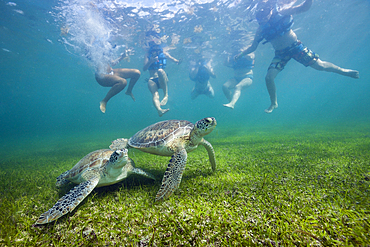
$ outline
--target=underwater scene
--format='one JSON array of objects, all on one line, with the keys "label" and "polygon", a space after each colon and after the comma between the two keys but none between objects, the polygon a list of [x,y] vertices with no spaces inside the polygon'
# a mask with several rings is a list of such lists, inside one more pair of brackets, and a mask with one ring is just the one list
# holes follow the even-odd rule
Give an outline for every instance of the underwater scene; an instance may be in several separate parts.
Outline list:
[{"label": "underwater scene", "polygon": [[141,0],[0,0],[0,246],[370,246],[370,69],[370,1],[366,0]]}]

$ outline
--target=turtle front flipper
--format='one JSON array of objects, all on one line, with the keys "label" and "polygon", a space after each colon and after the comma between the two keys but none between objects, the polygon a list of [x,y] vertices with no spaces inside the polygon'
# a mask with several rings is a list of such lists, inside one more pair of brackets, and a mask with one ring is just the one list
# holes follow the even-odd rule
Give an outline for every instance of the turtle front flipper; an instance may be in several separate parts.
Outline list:
[{"label": "turtle front flipper", "polygon": [[203,138],[201,142],[199,144],[204,146],[206,149],[208,153],[209,158],[212,168],[213,173],[216,169],[216,164],[215,153],[213,148],[211,144]]},{"label": "turtle front flipper", "polygon": [[61,187],[66,184],[70,182],[69,181],[65,179],[66,175],[68,175],[70,171],[69,170],[63,173],[59,176],[57,178],[56,186],[59,187]]},{"label": "turtle front flipper", "polygon": [[45,224],[53,221],[74,210],[74,208],[82,202],[84,198],[90,194],[92,190],[96,187],[100,179],[99,175],[93,177],[89,180],[82,183],[76,186],[68,192],[68,193],[58,200],[56,204],[50,209],[41,215],[35,224]]},{"label": "turtle front flipper", "polygon": [[112,144],[109,147],[110,149],[114,151],[120,149],[127,149],[128,145],[128,139],[122,138],[118,138],[120,139],[117,139],[113,141],[112,140]]},{"label": "turtle front flipper", "polygon": [[179,150],[174,154],[173,154],[166,170],[163,178],[161,187],[156,196],[156,197],[155,201],[159,201],[159,200],[168,198],[179,186],[180,184],[187,159],[187,154],[186,150],[183,148]]}]

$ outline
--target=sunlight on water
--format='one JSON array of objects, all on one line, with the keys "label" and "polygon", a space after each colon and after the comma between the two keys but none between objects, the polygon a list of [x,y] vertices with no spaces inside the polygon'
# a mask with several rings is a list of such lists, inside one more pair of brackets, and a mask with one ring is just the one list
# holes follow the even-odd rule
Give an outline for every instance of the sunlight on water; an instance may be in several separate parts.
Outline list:
[{"label": "sunlight on water", "polygon": [[[207,116],[215,116],[220,122],[218,129],[228,129],[232,126],[243,128],[257,126],[286,126],[308,124],[366,121],[369,117],[367,109],[368,101],[367,69],[369,8],[368,1],[359,1],[354,4],[350,1],[315,1],[309,11],[295,16],[293,29],[306,45],[319,54],[321,58],[341,66],[360,70],[361,80],[355,81],[330,73],[319,72],[301,65],[292,60],[283,72],[276,79],[279,107],[276,113],[268,116],[262,111],[270,104],[265,84],[265,73],[274,54],[271,44],[260,45],[255,53],[255,63],[253,84],[243,92],[234,110],[223,107],[227,100],[223,92],[222,85],[233,76],[232,70],[224,65],[225,60],[251,44],[258,25],[254,16],[259,0],[185,1],[179,0],[163,1],[54,0],[47,3],[41,1],[27,2],[4,2],[1,10],[7,22],[2,22],[0,33],[2,40],[0,52],[2,56],[1,85],[2,99],[0,106],[1,126],[4,130],[3,135],[11,138],[18,134],[39,135],[61,131],[78,134],[110,130],[135,132],[139,128],[164,119],[186,119],[193,122]],[[142,69],[148,41],[157,41],[176,58],[183,62],[179,65],[168,63],[166,69],[169,79],[169,92],[168,107],[172,110],[160,119],[154,110],[147,84],[149,74]],[[127,49],[131,50],[129,59],[120,63],[115,68],[138,68],[142,73],[133,90],[136,101],[129,100],[122,91],[110,101],[106,115],[102,116],[98,105],[109,89],[101,87],[95,80],[94,73],[99,69],[104,70],[108,63]],[[210,80],[215,92],[214,99],[201,96],[192,101],[191,94],[194,82],[189,79],[189,71],[202,58],[211,63],[217,77]],[[276,0],[278,8],[283,9],[303,2],[294,0]]]},{"label": "sunlight on water", "polygon": [[[68,52],[76,53],[86,58],[91,65],[96,68],[103,68],[121,53],[126,44],[139,43],[145,49],[148,42],[153,40],[152,36],[148,41],[148,32],[154,32],[160,40],[163,46],[171,46],[171,50],[179,46],[195,55],[195,61],[201,56],[212,59],[219,49],[231,42],[233,46],[228,50],[222,50],[218,52],[235,54],[250,43],[253,37],[253,32],[246,30],[251,29],[253,17],[258,1],[253,0],[245,1],[216,1],[202,0],[189,2],[177,1],[138,1],[85,1],[59,1],[59,5],[55,7],[54,15],[61,28],[61,39]],[[291,6],[295,1],[286,1],[277,1],[276,6],[282,8]],[[243,9],[243,18],[235,17],[236,7]],[[223,26],[230,37],[221,34],[218,25]],[[140,31],[147,31],[145,38]]]},{"label": "sunlight on water", "polygon": [[70,1],[64,2],[60,6],[56,8],[59,12],[55,13],[61,24],[61,37],[66,48],[69,52],[73,52],[85,57],[92,65],[94,67],[105,69],[106,65],[117,56],[118,49],[113,49],[117,46],[114,43],[114,33],[118,31],[113,28],[115,23],[109,22],[109,21],[100,10],[104,7],[91,1]]},{"label": "sunlight on water", "polygon": [[[294,16],[294,23],[277,35],[291,34],[291,28],[305,45],[320,55],[320,59],[341,67],[361,72],[358,80],[335,73],[326,73],[303,65],[292,59],[275,79],[279,106],[270,115],[263,112],[272,103],[266,85],[266,74],[276,53],[270,41],[254,50],[255,61],[244,65],[248,71],[241,81],[246,83],[236,104],[231,105],[231,94],[226,90],[239,77],[227,62],[251,44],[259,27],[256,17],[262,0],[24,0],[11,1],[0,1],[0,224],[0,243],[7,246],[60,245],[172,245],[243,246],[260,245],[289,246],[334,245],[365,246],[369,243],[368,228],[369,197],[370,103],[369,38],[370,0],[314,0],[309,10]],[[198,138],[187,137],[170,147],[181,152],[172,159],[131,149],[128,154],[138,167],[155,175],[156,181],[146,180],[133,176],[122,183],[94,190],[75,210],[56,222],[40,228],[34,226],[36,219],[74,186],[55,188],[55,179],[92,151],[109,148],[113,140],[131,137],[140,130],[155,123],[172,119],[195,122],[206,117],[213,117],[218,121],[215,130],[204,138],[213,146],[217,163],[216,172],[210,171],[209,158],[213,159],[213,152],[200,147],[186,156],[182,147]],[[148,70],[148,59],[164,64],[168,79],[168,101],[162,104],[168,112],[162,116],[153,104],[154,68]],[[169,171],[179,174],[177,164],[186,165],[180,186],[167,201],[152,204],[170,161]],[[212,67],[213,73],[196,75],[203,85],[212,85],[212,89],[193,95],[196,84],[191,72],[198,65],[198,73],[206,70],[205,65]],[[305,0],[268,0],[274,6],[266,10],[283,9],[302,4]],[[106,101],[112,86],[130,84],[133,77],[135,87],[127,86]],[[106,168],[98,171],[89,170],[81,177],[106,178]],[[162,141],[167,133],[163,128],[157,131]],[[176,59],[167,56],[160,61],[156,57],[167,52]],[[263,31],[271,31],[276,23],[272,22]],[[149,53],[150,42],[159,45]],[[136,76],[125,78],[127,70]],[[159,96],[164,99],[165,90],[159,90]],[[154,136],[154,130],[144,137]]]}]

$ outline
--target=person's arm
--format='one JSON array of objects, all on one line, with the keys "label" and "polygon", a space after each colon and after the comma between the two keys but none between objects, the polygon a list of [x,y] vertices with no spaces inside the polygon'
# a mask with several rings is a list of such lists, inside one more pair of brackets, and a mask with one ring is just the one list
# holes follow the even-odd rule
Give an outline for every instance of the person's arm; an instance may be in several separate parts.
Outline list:
[{"label": "person's arm", "polygon": [[207,69],[209,74],[212,78],[216,78],[216,76],[214,72],[213,68],[211,64],[212,63],[212,59],[210,59],[207,63],[205,67]]},{"label": "person's arm", "polygon": [[210,72],[210,76],[213,78],[216,78],[216,74],[214,73],[213,68]]},{"label": "person's arm", "polygon": [[253,61],[255,58],[255,54],[253,53],[251,53],[247,55],[246,58],[251,61]]},{"label": "person's arm", "polygon": [[198,71],[198,67],[193,67],[190,72],[189,74],[189,78],[194,81],[195,81]]},{"label": "person's arm", "polygon": [[263,37],[261,35],[261,30],[259,27],[256,32],[255,38],[254,39],[252,43],[247,49],[243,50],[240,54],[235,56],[234,59],[237,60],[244,56],[253,52],[256,50],[259,44],[263,39]]},{"label": "person's arm", "polygon": [[210,75],[212,78],[216,78],[216,76],[214,72],[213,67],[210,66],[206,68],[208,69]]},{"label": "person's arm", "polygon": [[163,51],[164,55],[165,53],[166,58],[167,58],[176,63],[179,64],[180,60],[177,59],[171,56],[167,51]]},{"label": "person's arm", "polygon": [[146,71],[150,66],[152,64],[156,61],[158,60],[158,56],[154,57],[153,56],[150,60],[148,57],[148,53],[146,53],[144,63],[143,71]]},{"label": "person's arm", "polygon": [[302,3],[302,4],[295,6],[292,7],[284,10],[282,10],[279,12],[283,15],[292,15],[301,13],[309,10],[312,5],[313,0],[307,0]]},{"label": "person's arm", "polygon": [[123,52],[125,53],[122,53],[120,57],[115,60],[111,61],[110,65],[113,66],[114,66],[124,59],[126,56],[127,58],[127,51]]}]

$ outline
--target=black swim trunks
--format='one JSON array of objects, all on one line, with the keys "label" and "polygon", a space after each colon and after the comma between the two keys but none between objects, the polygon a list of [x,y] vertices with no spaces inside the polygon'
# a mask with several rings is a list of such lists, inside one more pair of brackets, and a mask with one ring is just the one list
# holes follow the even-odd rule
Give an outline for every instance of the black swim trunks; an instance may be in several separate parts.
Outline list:
[{"label": "black swim trunks", "polygon": [[292,58],[307,67],[315,63],[319,57],[320,56],[309,49],[299,41],[296,41],[290,46],[282,50],[276,50],[275,52],[275,56],[272,61],[268,69],[273,68],[280,70],[283,70],[285,66],[289,61]]},{"label": "black swim trunks", "polygon": [[150,78],[150,80],[151,80],[156,84],[158,89],[160,89],[161,88],[159,82],[159,78],[157,77],[155,78]]}]

